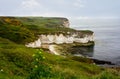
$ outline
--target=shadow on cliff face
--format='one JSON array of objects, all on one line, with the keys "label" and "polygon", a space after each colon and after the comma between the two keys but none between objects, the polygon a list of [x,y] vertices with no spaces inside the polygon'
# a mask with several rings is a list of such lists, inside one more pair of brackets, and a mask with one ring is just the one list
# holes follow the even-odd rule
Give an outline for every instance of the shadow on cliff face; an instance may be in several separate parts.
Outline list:
[{"label": "shadow on cliff face", "polygon": [[70,53],[77,56],[82,56],[89,57],[93,57],[94,51],[94,46],[89,46],[85,47],[84,45],[84,47],[78,46],[74,46],[70,49]]}]

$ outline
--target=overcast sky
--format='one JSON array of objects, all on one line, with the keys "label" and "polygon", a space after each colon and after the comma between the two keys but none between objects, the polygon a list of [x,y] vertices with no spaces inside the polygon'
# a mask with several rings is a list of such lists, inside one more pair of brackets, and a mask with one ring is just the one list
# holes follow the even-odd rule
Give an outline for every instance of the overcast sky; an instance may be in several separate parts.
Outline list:
[{"label": "overcast sky", "polygon": [[120,21],[120,0],[0,0],[0,15],[3,16],[41,16],[58,17],[65,17],[70,19],[72,26],[76,27],[78,25],[99,25],[101,23],[109,23],[113,22],[113,24],[118,23],[119,25]]}]

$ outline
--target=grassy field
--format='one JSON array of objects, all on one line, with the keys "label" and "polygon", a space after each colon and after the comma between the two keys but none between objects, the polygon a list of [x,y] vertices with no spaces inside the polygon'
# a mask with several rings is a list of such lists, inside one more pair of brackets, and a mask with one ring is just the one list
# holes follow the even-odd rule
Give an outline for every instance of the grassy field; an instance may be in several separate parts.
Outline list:
[{"label": "grassy field", "polygon": [[[119,79],[120,77],[120,72],[114,69],[104,68],[99,67],[90,62],[84,58],[80,59],[83,61],[77,61],[75,60],[71,57],[66,57],[58,56],[48,53],[44,51],[42,51],[44,58],[45,56],[44,64],[47,64],[48,67],[50,66],[53,68],[50,71],[52,76],[47,79]],[[25,46],[21,45],[15,43],[10,41],[10,40],[2,38],[0,38],[0,79],[25,79],[29,76],[32,71],[32,70],[34,67],[32,63],[34,60],[33,56],[31,56],[37,52],[37,49],[27,48]],[[44,79],[46,79],[46,77],[41,77]],[[33,78],[36,79],[38,78]],[[47,67],[46,68],[43,69],[46,69]]]}]

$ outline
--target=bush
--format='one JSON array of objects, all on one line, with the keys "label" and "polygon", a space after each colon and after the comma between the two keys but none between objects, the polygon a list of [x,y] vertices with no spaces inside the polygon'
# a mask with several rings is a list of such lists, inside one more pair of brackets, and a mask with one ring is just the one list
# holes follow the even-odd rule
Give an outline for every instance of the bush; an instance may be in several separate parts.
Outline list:
[{"label": "bush", "polygon": [[41,49],[39,50],[34,54],[33,55],[34,60],[33,63],[33,68],[30,75],[29,74],[28,79],[39,79],[46,78],[44,79],[49,78],[51,77],[51,67],[49,67],[49,65],[44,62],[45,58],[42,53],[43,53],[43,50]]},{"label": "bush", "polygon": [[0,33],[1,37],[6,38],[17,43],[24,43],[33,41],[35,38],[34,34],[32,32],[25,28],[19,26],[9,25],[2,25],[0,28]]}]

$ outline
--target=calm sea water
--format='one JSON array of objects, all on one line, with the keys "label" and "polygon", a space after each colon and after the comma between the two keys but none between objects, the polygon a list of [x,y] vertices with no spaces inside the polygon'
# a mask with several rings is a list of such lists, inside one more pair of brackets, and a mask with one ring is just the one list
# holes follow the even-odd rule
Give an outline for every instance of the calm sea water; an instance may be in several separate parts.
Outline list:
[{"label": "calm sea water", "polygon": [[84,27],[79,27],[75,28],[78,29],[85,30],[86,29],[94,31],[95,35],[95,46],[93,50],[93,52],[91,52],[91,53],[93,57],[94,58],[102,60],[105,60],[110,61],[119,65],[120,65],[120,26],[98,26],[94,27],[96,26],[91,26],[87,27],[83,26]]}]

